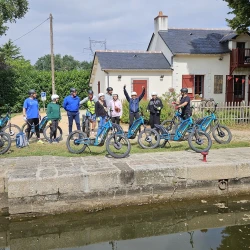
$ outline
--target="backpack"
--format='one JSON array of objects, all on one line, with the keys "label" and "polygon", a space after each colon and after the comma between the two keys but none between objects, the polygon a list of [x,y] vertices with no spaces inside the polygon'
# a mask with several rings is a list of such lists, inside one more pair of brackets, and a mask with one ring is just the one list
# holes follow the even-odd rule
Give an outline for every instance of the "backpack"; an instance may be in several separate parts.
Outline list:
[{"label": "backpack", "polygon": [[17,134],[16,137],[16,146],[17,148],[21,148],[25,147],[29,145],[29,143],[25,134],[26,133],[21,132]]}]

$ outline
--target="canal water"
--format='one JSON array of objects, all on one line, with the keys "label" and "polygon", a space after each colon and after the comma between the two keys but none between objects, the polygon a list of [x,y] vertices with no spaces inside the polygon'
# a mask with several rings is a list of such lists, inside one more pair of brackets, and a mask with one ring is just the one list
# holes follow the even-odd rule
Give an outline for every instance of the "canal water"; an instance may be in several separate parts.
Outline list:
[{"label": "canal water", "polygon": [[237,250],[250,249],[250,197],[244,197],[226,198],[203,200],[197,200],[186,202],[167,202],[163,204],[153,205],[143,205],[123,208],[109,209],[102,211],[87,213],[81,213],[43,217],[11,218],[4,216],[0,216],[0,250],[58,249],[71,250],[190,250]]}]

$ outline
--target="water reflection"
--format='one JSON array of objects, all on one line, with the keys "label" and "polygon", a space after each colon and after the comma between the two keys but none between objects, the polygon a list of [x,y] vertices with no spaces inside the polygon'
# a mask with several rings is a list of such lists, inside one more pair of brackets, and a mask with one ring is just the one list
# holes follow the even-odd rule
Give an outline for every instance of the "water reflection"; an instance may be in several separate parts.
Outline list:
[{"label": "water reflection", "polygon": [[40,218],[13,219],[11,220],[7,217],[0,217],[0,249],[21,250],[43,249],[88,250],[125,250],[129,249],[142,250],[190,250],[194,249],[203,250],[234,250],[249,249],[250,243],[250,206],[249,197],[242,197],[235,200],[228,200],[224,201],[216,200],[207,200],[204,204],[200,200],[186,203],[181,202],[177,203],[167,203],[163,205],[146,206],[112,209],[95,213],[82,213],[57,216],[51,216]]}]

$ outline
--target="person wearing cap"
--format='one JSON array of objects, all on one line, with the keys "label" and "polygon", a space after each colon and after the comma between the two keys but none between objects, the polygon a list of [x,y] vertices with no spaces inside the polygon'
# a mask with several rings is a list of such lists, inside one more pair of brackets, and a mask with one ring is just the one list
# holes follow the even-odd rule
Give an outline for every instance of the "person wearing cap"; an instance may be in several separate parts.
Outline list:
[{"label": "person wearing cap", "polygon": [[95,104],[98,100],[99,99],[95,96],[93,91],[91,90],[88,91],[88,96],[81,101],[80,100],[80,105],[86,103],[88,109],[86,113],[86,116],[90,117],[89,118],[90,123],[92,124],[91,133],[92,137],[94,135],[94,131],[96,126],[96,119],[95,108]]},{"label": "person wearing cap", "polygon": [[49,143],[56,142],[54,143],[58,143],[60,142],[56,139],[57,137],[57,132],[59,121],[61,120],[61,116],[60,105],[58,104],[59,98],[59,96],[55,94],[54,93],[51,97],[52,102],[48,104],[47,109],[47,117],[50,122],[51,122],[50,129],[50,138]]},{"label": "person wearing cap", "polygon": [[98,127],[97,136],[99,136],[101,132],[102,127],[105,125],[107,114],[107,106],[105,100],[105,95],[103,93],[99,93],[98,96],[99,99],[98,100],[95,104],[95,110],[98,123],[99,121]]},{"label": "person wearing cap", "polygon": [[35,129],[35,130],[38,141],[38,143],[44,144],[42,143],[44,142],[40,139],[39,122],[40,117],[39,110],[39,106],[37,98],[37,94],[35,90],[33,89],[32,89],[28,91],[29,97],[26,99],[25,100],[23,106],[23,118],[27,123],[28,124],[27,127],[26,134],[28,141],[30,138],[30,133],[32,126],[33,124]]},{"label": "person wearing cap", "polygon": [[111,118],[112,122],[118,124],[119,126],[120,122],[120,118],[122,115],[122,104],[120,100],[119,101],[118,96],[117,94],[113,94],[113,98],[110,102],[108,106],[108,110],[111,110]]},{"label": "person wearing cap", "polygon": [[67,112],[68,119],[69,135],[72,131],[73,122],[75,119],[77,130],[80,130],[80,120],[79,111],[80,103],[80,99],[77,95],[77,91],[75,88],[71,88],[70,91],[70,95],[64,98],[63,107]]},{"label": "person wearing cap", "polygon": [[108,107],[110,102],[111,101],[113,100],[113,95],[112,97],[113,92],[113,88],[111,87],[109,87],[106,89],[107,93],[105,95],[105,101]]},{"label": "person wearing cap", "polygon": [[134,119],[138,119],[140,117],[139,110],[139,102],[141,101],[145,94],[145,89],[144,85],[142,88],[142,92],[140,96],[138,98],[136,92],[132,92],[131,95],[131,97],[129,96],[127,91],[126,89],[126,85],[124,85],[124,93],[126,98],[129,103],[129,118],[130,122],[129,124],[129,128],[131,127],[134,121]]},{"label": "person wearing cap", "polygon": [[152,129],[155,127],[155,124],[159,125],[160,123],[160,116],[161,110],[163,107],[163,106],[162,102],[160,98],[158,98],[158,94],[156,92],[152,92],[151,97],[152,95],[152,97],[148,104],[147,111],[151,112],[150,113],[150,118],[149,122]]},{"label": "person wearing cap", "polygon": [[183,88],[179,91],[181,92],[181,97],[180,101],[177,105],[176,108],[179,109],[177,108],[182,108],[182,112],[181,117],[184,119],[186,119],[190,117],[191,115],[190,101],[191,102],[189,95],[188,97],[188,90],[187,88]]}]

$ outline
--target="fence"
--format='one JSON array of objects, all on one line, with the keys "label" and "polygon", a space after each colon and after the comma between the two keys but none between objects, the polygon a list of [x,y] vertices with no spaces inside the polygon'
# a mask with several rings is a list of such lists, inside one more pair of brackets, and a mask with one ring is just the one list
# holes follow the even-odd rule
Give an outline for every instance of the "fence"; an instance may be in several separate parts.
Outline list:
[{"label": "fence", "polygon": [[[250,102],[248,105],[244,102],[231,103],[229,102],[224,102],[222,103],[218,103],[218,105],[216,111],[216,115],[219,120],[221,123],[232,124],[243,124],[250,123]],[[204,116],[208,115],[208,110],[213,111],[214,109],[214,102],[207,102],[200,101],[202,102],[192,102],[193,108],[194,106],[193,113],[193,117],[196,118],[200,118]]]}]

